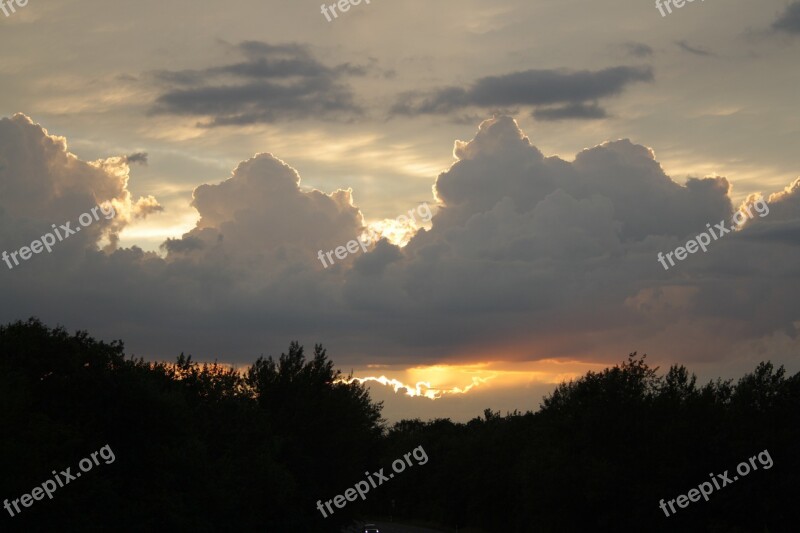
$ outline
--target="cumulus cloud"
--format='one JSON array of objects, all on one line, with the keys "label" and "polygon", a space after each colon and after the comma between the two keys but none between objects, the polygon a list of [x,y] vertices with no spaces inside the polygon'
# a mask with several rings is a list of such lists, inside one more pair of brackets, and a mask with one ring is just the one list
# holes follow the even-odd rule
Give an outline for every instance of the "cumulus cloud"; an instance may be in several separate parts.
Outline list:
[{"label": "cumulus cloud", "polygon": [[[170,358],[181,351],[240,362],[283,349],[288,339],[326,343],[340,364],[379,363],[417,364],[461,360],[534,360],[550,358],[616,361],[631,350],[647,351],[654,357],[687,362],[766,356],[779,360],[798,348],[797,264],[800,259],[800,180],[771,195],[769,216],[757,218],[666,272],[656,259],[657,253],[670,251],[739,209],[730,200],[731,183],[725,177],[693,177],[679,184],[665,174],[652,149],[625,139],[600,143],[567,160],[543,154],[508,116],[484,120],[473,139],[455,143],[455,162],[434,181],[437,209],[429,229],[420,229],[404,248],[383,240],[325,270],[316,254],[345,244],[365,231],[363,216],[350,189],[327,193],[302,187],[298,172],[273,155],[263,153],[241,162],[227,179],[197,187],[191,203],[200,215],[195,229],[162,245],[163,256],[134,248],[100,252],[94,243],[73,259],[76,269],[49,263],[47,273],[16,269],[0,277],[0,290],[20,304],[2,310],[2,321],[33,314],[64,323],[66,317],[79,317],[76,325],[114,337],[121,329],[137,355]],[[3,240],[21,231],[31,214],[74,198],[80,213],[89,191],[107,191],[96,198],[124,201],[128,176],[123,163],[112,158],[90,164],[67,154],[64,140],[49,136],[22,116],[0,122],[2,163]]]},{"label": "cumulus cloud", "polygon": [[207,117],[206,126],[236,125],[272,122],[313,117],[334,120],[351,120],[364,112],[355,102],[354,95],[345,82],[347,77],[363,76],[375,69],[374,65],[362,66],[345,63],[330,67],[316,60],[306,46],[295,44],[272,44],[256,41],[245,41],[232,48],[243,60],[231,64],[196,70],[157,71],[150,74],[153,81],[167,87],[154,103],[152,113]]},{"label": "cumulus cloud", "polygon": [[[673,250],[705,229],[707,224],[730,218],[734,210],[729,198],[730,184],[724,177],[690,178],[683,186],[667,177],[651,149],[624,140],[609,142],[581,151],[572,162],[542,155],[508,116],[484,122],[477,136],[469,142],[457,142],[454,151],[458,161],[437,179],[435,191],[442,205],[429,231],[419,233],[402,252],[402,259],[387,257],[380,277],[353,272],[347,287],[350,302],[378,310],[383,300],[416,312],[415,340],[422,346],[437,346],[441,351],[482,354],[499,352],[509,358],[552,356],[609,357],[637,348],[686,361],[725,356],[777,330],[793,332],[798,310],[785,299],[767,311],[759,302],[778,296],[786,287],[780,282],[765,292],[764,279],[771,258],[797,255],[797,249],[764,249],[767,243],[751,238],[769,224],[781,227],[782,235],[797,238],[798,209],[790,206],[788,198],[795,198],[795,188],[774,199],[775,207],[768,220],[757,218],[708,253],[694,256],[667,273],[656,263],[657,252]],[[722,327],[729,333],[725,341],[712,332]],[[707,350],[711,336],[715,338],[714,351]],[[748,254],[752,246],[760,246],[758,254]]]},{"label": "cumulus cloud", "polygon": [[168,261],[189,255],[200,261],[212,261],[221,259],[240,264],[244,262],[249,266],[248,277],[263,280],[265,273],[279,271],[295,263],[302,271],[322,266],[317,257],[318,250],[329,250],[349,241],[364,231],[365,227],[361,212],[353,205],[352,190],[338,190],[330,194],[315,190],[305,191],[300,189],[300,177],[296,170],[271,154],[262,153],[238,165],[229,179],[217,184],[206,184],[195,189],[192,204],[200,216],[195,228],[180,239],[171,239],[165,247],[169,252]]},{"label": "cumulus cloud", "polygon": [[60,245],[63,255],[78,254],[87,249],[95,249],[104,240],[110,242],[112,248],[117,241],[119,232],[136,216],[143,217],[161,208],[153,196],[134,201],[127,187],[130,169],[127,157],[115,157],[88,162],[82,161],[68,151],[66,139],[49,133],[22,113],[9,118],[0,119],[0,243],[4,249],[18,249],[51,230],[52,224],[71,221],[74,226],[78,217],[104,202],[110,202],[115,208],[116,216],[108,221],[103,217]]},{"label": "cumulus cloud", "polygon": [[452,86],[429,92],[413,92],[404,94],[392,109],[392,113],[400,115],[449,114],[470,106],[486,108],[564,104],[568,106],[580,106],[599,99],[620,94],[627,86],[637,82],[653,81],[653,71],[648,67],[616,66],[597,71],[531,70],[481,78],[467,88]]},{"label": "cumulus cloud", "polygon": [[149,215],[154,213],[163,212],[163,207],[158,202],[156,198],[151,195],[139,198],[136,202],[131,205],[131,212],[135,218],[145,218]]}]

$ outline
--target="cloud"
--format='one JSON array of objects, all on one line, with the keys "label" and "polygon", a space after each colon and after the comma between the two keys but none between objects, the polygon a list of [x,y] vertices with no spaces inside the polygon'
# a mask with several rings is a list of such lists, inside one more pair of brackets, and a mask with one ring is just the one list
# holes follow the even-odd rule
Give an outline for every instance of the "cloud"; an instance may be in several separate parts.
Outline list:
[{"label": "cloud", "polygon": [[[109,221],[103,217],[59,245],[61,256],[77,258],[86,250],[96,250],[101,241],[113,248],[118,239],[118,234],[136,217],[143,217],[161,209],[154,197],[141,198],[135,201],[127,187],[130,169],[128,157],[112,157],[90,162],[81,161],[68,151],[66,139],[49,133],[25,115],[17,114],[10,118],[0,119],[0,216],[0,246],[7,250],[16,250],[50,231],[53,223],[62,224],[70,220],[74,226],[78,217],[104,202],[110,202],[115,208],[116,216]],[[42,255],[36,257],[38,263],[47,262]]]},{"label": "cloud", "polygon": [[402,115],[447,114],[472,106],[484,108],[519,106],[524,105],[531,106],[561,104],[579,105],[605,97],[616,96],[632,83],[653,80],[652,70],[648,67],[617,66],[597,71],[530,70],[503,75],[480,78],[468,88],[450,86],[426,93],[416,92],[404,94],[392,109],[392,113]]},{"label": "cloud", "polygon": [[565,106],[550,108],[540,108],[533,111],[532,115],[535,119],[543,121],[555,121],[569,119],[580,119],[587,120],[607,118],[607,112],[595,104],[588,105],[582,104],[570,104]]},{"label": "cloud", "polygon": [[271,154],[263,153],[240,163],[229,178],[217,184],[205,184],[194,189],[192,205],[201,216],[195,228],[181,238],[168,241],[164,247],[169,251],[168,261],[186,259],[209,263],[223,261],[230,265],[246,263],[248,272],[240,272],[258,283],[269,272],[282,270],[296,262],[300,270],[323,268],[317,256],[320,249],[326,251],[348,242],[366,229],[361,213],[353,204],[352,190],[340,190],[328,194],[315,190],[305,191],[300,188],[300,177],[296,170]]},{"label": "cloud", "polygon": [[679,48],[685,51],[694,55],[701,56],[711,56],[716,55],[711,52],[703,48],[691,46],[686,40],[680,40],[675,43]]},{"label": "cloud", "polygon": [[627,42],[620,45],[631,55],[637,57],[647,57],[653,55],[654,51],[650,46],[643,43],[636,42]]},{"label": "cloud", "polygon": [[794,2],[788,6],[784,12],[773,22],[772,27],[774,30],[794,34],[800,34],[800,2]]},{"label": "cloud", "polygon": [[[603,143],[578,154],[573,162],[545,156],[528,141],[511,118],[500,117],[483,123],[477,136],[469,142],[457,142],[454,152],[459,161],[437,178],[435,193],[442,205],[429,231],[419,233],[402,251],[404,259],[387,262],[380,277],[354,274],[348,287],[348,300],[378,312],[381,301],[393,301],[393,307],[417,309],[416,349],[433,346],[449,353],[498,354],[507,359],[543,356],[600,358],[637,349],[685,361],[742,354],[743,348],[776,330],[793,331],[798,309],[786,300],[767,311],[759,304],[786,289],[782,281],[769,290],[762,283],[770,261],[799,251],[753,243],[747,238],[768,224],[759,218],[706,254],[696,255],[667,274],[657,265],[656,254],[679,247],[710,224],[730,217],[734,210],[729,197],[730,185],[726,178],[691,178],[682,186],[665,175],[652,150],[625,140]],[[798,211],[782,196],[768,223],[797,228]],[[710,355],[703,340],[722,327],[728,336]],[[749,322],[758,311],[767,313],[755,322]],[[728,306],[741,302],[734,312]],[[431,327],[420,324],[424,316]]]},{"label": "cloud", "polygon": [[136,163],[141,164],[146,166],[148,163],[148,154],[144,152],[135,152],[137,153],[130,154],[126,156],[126,162],[129,164]]},{"label": "cloud", "polygon": [[[163,242],[163,256],[132,248],[98,250],[103,233],[117,228],[101,225],[91,237],[0,275],[0,291],[16,305],[0,309],[1,322],[34,314],[48,321],[88,329],[100,337],[116,338],[123,332],[130,351],[149,358],[171,358],[182,350],[202,359],[248,362],[261,353],[278,353],[289,339],[326,344],[339,365],[392,364],[409,366],[462,361],[534,361],[546,359],[613,362],[632,350],[646,351],[658,359],[690,363],[769,357],[776,361],[794,356],[800,336],[797,268],[800,257],[800,179],[770,197],[770,215],[755,219],[665,272],[657,259],[658,252],[669,252],[733,213],[730,182],[724,177],[692,177],[681,185],[665,174],[652,149],[622,138],[581,150],[571,161],[541,153],[508,116],[483,121],[473,139],[454,143],[455,162],[434,180],[436,211],[429,229],[420,229],[404,248],[384,240],[325,269],[316,254],[344,245],[364,231],[364,218],[349,188],[328,193],[303,187],[298,172],[273,154],[261,153],[239,163],[229,176],[196,188],[191,202],[200,217],[195,227],[183,236]],[[50,223],[73,218],[102,198],[128,206],[122,221],[132,221],[138,202],[127,200],[128,167],[121,156],[88,163],[68,153],[64,141],[19,116],[0,121],[1,244],[12,250],[39,236]]]},{"label": "cloud", "polygon": [[140,198],[130,207],[132,207],[131,211],[134,217],[138,219],[143,219],[152,214],[162,212],[164,210],[155,197],[148,195],[149,196]]},{"label": "cloud", "polygon": [[151,111],[156,114],[169,114],[208,117],[207,126],[239,125],[311,118],[348,121],[361,116],[364,112],[355,102],[354,95],[345,82],[346,77],[364,76],[375,69],[374,65],[360,66],[346,63],[331,67],[325,66],[313,57],[307,47],[296,44],[282,44],[276,45],[255,41],[245,41],[231,48],[244,60],[235,63],[198,70],[155,71],[149,75],[155,83],[166,86],[166,90],[157,98]]}]

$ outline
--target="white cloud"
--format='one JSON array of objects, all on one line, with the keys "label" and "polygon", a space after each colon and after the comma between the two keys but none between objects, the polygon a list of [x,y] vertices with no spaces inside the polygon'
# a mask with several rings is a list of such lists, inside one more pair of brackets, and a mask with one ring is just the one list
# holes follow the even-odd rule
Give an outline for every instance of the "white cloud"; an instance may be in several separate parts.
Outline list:
[{"label": "white cloud", "polygon": [[70,220],[75,227],[79,216],[104,202],[110,202],[115,206],[116,216],[109,220],[102,218],[59,245],[61,255],[80,254],[86,249],[95,249],[103,238],[116,242],[119,233],[135,217],[143,217],[160,209],[157,200],[151,196],[134,201],[127,187],[130,169],[125,157],[116,157],[90,162],[82,161],[68,151],[66,138],[50,134],[25,115],[18,114],[10,118],[0,119],[0,216],[0,247],[15,250],[50,231],[52,223],[61,224]]}]

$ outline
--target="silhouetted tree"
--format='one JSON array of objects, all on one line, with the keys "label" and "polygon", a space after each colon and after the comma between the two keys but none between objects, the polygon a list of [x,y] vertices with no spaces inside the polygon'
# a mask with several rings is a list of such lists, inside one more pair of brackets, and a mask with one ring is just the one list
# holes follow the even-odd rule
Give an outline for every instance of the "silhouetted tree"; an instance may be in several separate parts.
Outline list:
[{"label": "silhouetted tree", "polygon": [[98,531],[336,531],[353,516],[353,509],[322,521],[314,506],[317,499],[331,498],[362,477],[363,465],[375,454],[382,431],[379,404],[372,404],[364,387],[334,383],[339,375],[319,345],[310,363],[302,362],[302,347],[294,343],[278,365],[261,358],[245,375],[217,363],[200,365],[181,353],[174,365],[125,359],[122,342],[102,343],[81,332],[71,335],[61,328],[50,329],[35,319],[0,327],[0,472],[0,496],[14,500],[69,466],[75,474],[77,462],[108,443],[116,456],[114,464],[96,466],[85,476],[57,490],[52,500],[39,501],[13,518],[0,508],[1,531]]},{"label": "silhouetted tree", "polygon": [[[502,413],[488,409],[469,422],[402,420],[385,429],[380,404],[372,402],[364,385],[346,384],[320,345],[308,360],[297,341],[277,358],[260,358],[243,373],[218,363],[198,364],[182,353],[173,365],[125,358],[123,342],[98,342],[82,331],[72,335],[34,319],[0,326],[0,499],[18,498],[60,471],[109,443],[117,461],[99,466],[13,518],[0,508],[0,531],[270,531],[336,532],[355,518],[366,515],[432,523],[474,532],[671,531],[736,532],[780,532],[797,530],[796,477],[800,470],[800,373],[789,377],[784,368],[764,362],[737,381],[716,379],[701,386],[685,366],[671,366],[663,376],[635,352],[619,365],[559,385],[534,411]],[[370,492],[366,501],[352,502],[323,520],[315,501],[331,499],[359,481],[422,444],[429,463],[410,469]],[[736,465],[767,449],[774,463],[667,518],[658,506],[660,499],[671,500],[709,479],[709,473],[735,472]]]}]

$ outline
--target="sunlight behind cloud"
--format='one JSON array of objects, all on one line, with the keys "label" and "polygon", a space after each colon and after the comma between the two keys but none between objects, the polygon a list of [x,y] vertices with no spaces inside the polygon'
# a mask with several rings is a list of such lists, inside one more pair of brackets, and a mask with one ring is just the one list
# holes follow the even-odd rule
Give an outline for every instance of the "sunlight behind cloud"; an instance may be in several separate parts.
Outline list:
[{"label": "sunlight behind cloud", "polygon": [[534,362],[512,363],[500,361],[462,365],[438,365],[413,367],[399,372],[399,378],[394,378],[384,375],[344,378],[338,382],[347,383],[377,383],[394,389],[395,393],[401,392],[410,397],[422,397],[435,400],[447,395],[466,394],[476,387],[495,388],[519,387],[534,384],[556,384],[574,379],[591,370],[599,371],[609,365],[602,363],[589,363],[549,359]]}]

